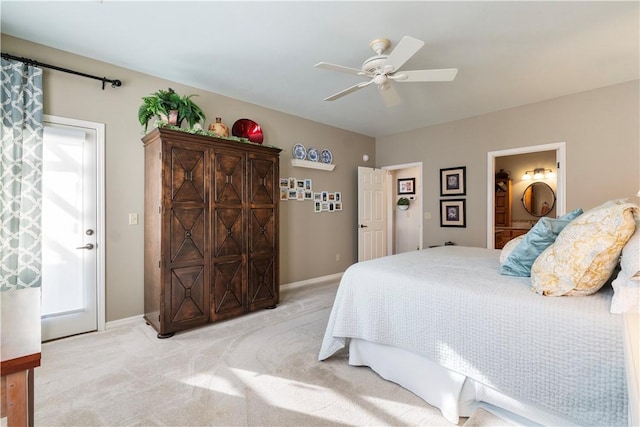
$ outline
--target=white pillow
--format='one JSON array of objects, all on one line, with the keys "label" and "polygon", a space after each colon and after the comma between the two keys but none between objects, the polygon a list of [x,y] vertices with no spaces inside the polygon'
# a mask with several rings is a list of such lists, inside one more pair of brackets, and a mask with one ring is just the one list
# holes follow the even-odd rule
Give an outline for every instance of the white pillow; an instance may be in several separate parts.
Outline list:
[{"label": "white pillow", "polygon": [[615,280],[613,280],[612,285],[614,292],[611,302],[610,312],[614,314],[618,314],[626,312],[640,312],[640,281],[632,280],[626,277],[621,270]]},{"label": "white pillow", "polygon": [[636,228],[634,233],[630,239],[622,249],[621,262],[620,261],[621,270],[625,277],[634,280],[640,281],[640,224],[636,220]]},{"label": "white pillow", "polygon": [[501,251],[500,258],[500,264],[502,265],[508,257],[518,245],[525,237],[525,235],[521,235],[516,237],[511,240],[508,241],[503,247]]}]

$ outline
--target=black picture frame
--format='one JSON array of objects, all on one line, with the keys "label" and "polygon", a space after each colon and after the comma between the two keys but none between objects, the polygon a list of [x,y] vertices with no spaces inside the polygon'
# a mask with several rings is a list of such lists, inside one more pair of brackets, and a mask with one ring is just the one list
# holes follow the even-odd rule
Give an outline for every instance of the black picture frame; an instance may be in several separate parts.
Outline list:
[{"label": "black picture frame", "polygon": [[442,199],[440,202],[440,227],[457,227],[466,228],[466,199]]},{"label": "black picture frame", "polygon": [[396,181],[398,186],[397,191],[398,195],[409,194],[415,194],[415,178],[400,178]]},{"label": "black picture frame", "polygon": [[447,196],[461,196],[466,195],[466,166],[457,167],[440,169],[440,196],[444,197]]}]

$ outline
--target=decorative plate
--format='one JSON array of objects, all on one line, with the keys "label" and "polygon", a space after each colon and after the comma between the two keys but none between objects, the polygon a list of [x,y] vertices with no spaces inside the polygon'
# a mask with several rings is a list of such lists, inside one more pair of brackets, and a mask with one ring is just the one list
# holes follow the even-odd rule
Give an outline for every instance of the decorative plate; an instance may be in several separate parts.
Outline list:
[{"label": "decorative plate", "polygon": [[318,162],[320,157],[318,150],[318,149],[312,147],[307,150],[307,159],[310,161],[314,162]]},{"label": "decorative plate", "polygon": [[235,136],[249,139],[249,141],[260,144],[262,144],[263,140],[263,133],[261,128],[258,124],[253,121],[249,119],[238,119],[234,124],[232,128],[232,135]]},{"label": "decorative plate", "polygon": [[304,160],[306,157],[307,152],[303,144],[295,144],[293,148],[293,154],[294,158],[300,160]]},{"label": "decorative plate", "polygon": [[321,159],[323,163],[327,164],[331,164],[333,159],[331,151],[327,149],[323,149],[321,153]]}]

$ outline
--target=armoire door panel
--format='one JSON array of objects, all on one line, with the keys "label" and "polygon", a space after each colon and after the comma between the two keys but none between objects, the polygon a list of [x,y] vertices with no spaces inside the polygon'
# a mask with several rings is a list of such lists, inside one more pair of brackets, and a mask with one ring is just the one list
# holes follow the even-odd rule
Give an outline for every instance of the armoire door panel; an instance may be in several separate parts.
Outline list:
[{"label": "armoire door panel", "polygon": [[273,257],[267,257],[265,258],[256,258],[250,259],[249,266],[249,304],[253,305],[261,303],[275,304],[277,300],[276,284],[274,282],[275,277],[274,272],[274,261]]},{"label": "armoire door panel", "polygon": [[242,203],[244,198],[245,166],[245,157],[242,153],[230,152],[215,152],[214,171],[215,175],[214,179],[215,185],[214,189],[215,193],[214,203]]},{"label": "armoire door panel", "polygon": [[171,269],[170,290],[170,319],[171,323],[177,323],[197,320],[202,318],[205,322],[208,315],[208,303],[205,285],[204,266],[198,265]]},{"label": "armoire door panel", "polygon": [[213,255],[215,258],[232,256],[241,256],[244,250],[243,241],[244,232],[243,231],[243,220],[242,209],[238,208],[216,208],[214,211],[213,228],[214,232],[213,241]]},{"label": "armoire door panel", "polygon": [[274,162],[272,159],[250,158],[250,165],[251,193],[251,198],[250,202],[253,204],[273,204],[276,194],[274,191],[275,185],[275,180],[279,178],[274,175]]},{"label": "armoire door panel", "polygon": [[171,262],[196,261],[200,261],[204,260],[205,254],[205,241],[206,237],[205,230],[205,212],[204,208],[173,208],[170,212],[170,224],[171,228],[170,232]]},{"label": "armoire door panel", "polygon": [[171,152],[171,181],[172,189],[171,193],[173,202],[205,202],[205,150],[188,149],[172,147]]},{"label": "armoire door panel", "polygon": [[274,210],[270,208],[266,209],[251,209],[249,225],[249,249],[250,253],[275,253],[276,236]]},{"label": "armoire door panel", "polygon": [[241,313],[246,311],[246,303],[243,297],[244,293],[243,280],[243,265],[241,260],[229,262],[218,262],[213,265],[212,286],[211,299],[212,297],[211,312],[212,319],[218,318],[233,314]]}]

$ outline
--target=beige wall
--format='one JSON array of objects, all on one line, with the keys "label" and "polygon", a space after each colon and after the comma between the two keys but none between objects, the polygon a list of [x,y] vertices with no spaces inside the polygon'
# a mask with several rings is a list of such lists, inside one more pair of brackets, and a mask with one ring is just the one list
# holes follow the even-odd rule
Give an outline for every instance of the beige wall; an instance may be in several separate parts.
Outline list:
[{"label": "beige wall", "polygon": [[[297,117],[46,47],[4,35],[1,39],[3,52],[123,81],[123,87],[101,89],[100,82],[45,69],[45,114],[105,123],[106,127],[106,316],[108,321],[139,315],[143,310],[143,226],[128,226],[128,213],[143,211],[143,169],[142,130],[136,119],[141,97],[162,88],[172,87],[181,94],[199,94],[196,100],[207,115],[208,123],[219,115],[229,127],[237,119],[246,117],[257,121],[265,132],[265,142],[281,148],[281,177],[312,178],[314,190],[341,191],[343,199],[343,212],[313,214],[313,203],[286,201],[281,204],[281,284],[342,272],[357,259],[357,166],[379,166],[423,162],[422,194],[425,212],[431,212],[433,220],[424,220],[424,247],[450,240],[460,244],[484,247],[486,243],[486,172],[487,152],[511,148],[567,141],[567,210],[592,207],[609,198],[634,197],[640,187],[639,106],[639,85],[636,81],[391,136],[374,139]],[[439,168],[467,166],[467,228],[439,228]],[[334,172],[290,167],[291,149],[297,143],[332,150],[336,167]],[[371,158],[367,164],[361,160],[365,153]]]},{"label": "beige wall", "polygon": [[[625,197],[637,202],[636,194],[640,188],[639,80],[616,85],[453,122],[376,139],[377,167],[423,160],[423,188],[424,212],[433,212],[433,219],[424,221],[424,245],[439,244],[447,240],[464,245],[486,247],[487,199],[487,153],[492,151],[566,141],[566,193],[567,211],[580,207],[586,210],[610,199]],[[439,228],[439,168],[467,166],[467,228]]]},{"label": "beige wall", "polygon": [[[357,165],[375,164],[375,143],[373,138],[335,128],[315,122],[111,65],[14,38],[3,34],[1,40],[3,52],[87,73],[124,81],[122,87],[101,89],[101,82],[47,69],[44,73],[45,114],[104,123],[106,130],[106,319],[110,321],[142,314],[143,307],[143,225],[128,226],[128,213],[143,213],[143,163],[142,129],[137,120],[137,111],[142,97],[160,89],[171,87],[182,95],[197,94],[195,101],[203,108],[209,124],[219,115],[229,127],[239,118],[249,118],[259,123],[263,129],[266,143],[282,148],[280,167],[282,177],[311,178],[315,190],[341,191],[343,200],[343,210],[339,212],[314,214],[312,201],[299,202],[289,201],[281,203],[281,283],[288,283],[341,272],[357,260],[357,208]],[[297,143],[331,150],[336,166],[333,172],[294,168],[290,164],[292,146]],[[361,160],[365,152],[371,157],[367,164]],[[340,254],[340,262],[336,261],[336,254]]]}]

